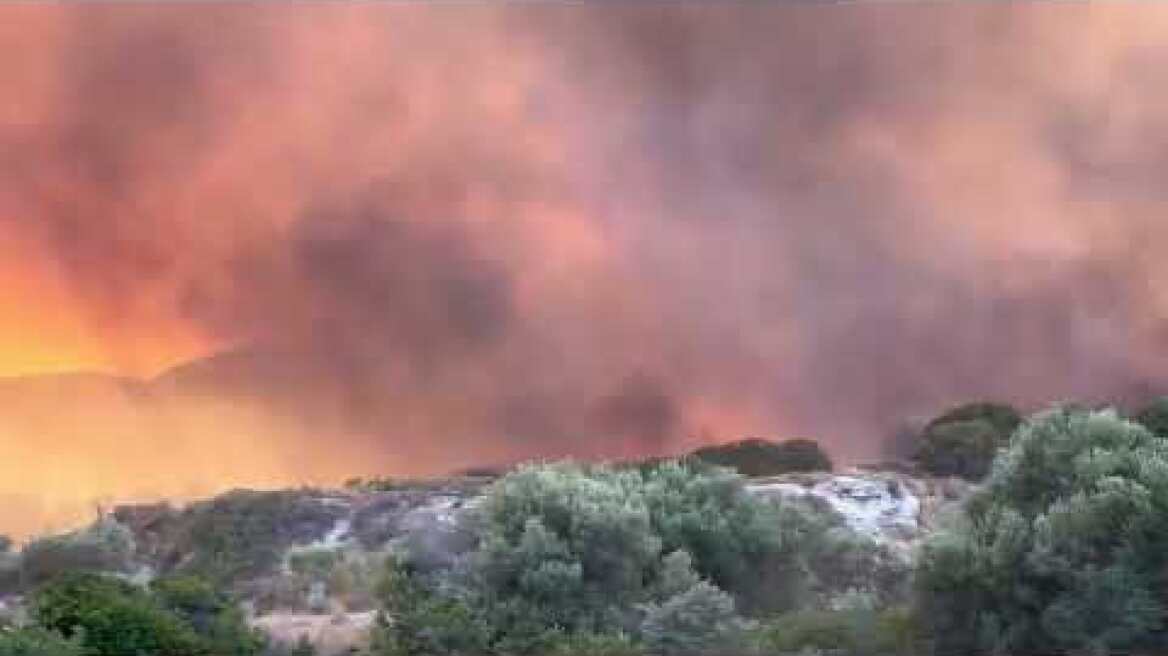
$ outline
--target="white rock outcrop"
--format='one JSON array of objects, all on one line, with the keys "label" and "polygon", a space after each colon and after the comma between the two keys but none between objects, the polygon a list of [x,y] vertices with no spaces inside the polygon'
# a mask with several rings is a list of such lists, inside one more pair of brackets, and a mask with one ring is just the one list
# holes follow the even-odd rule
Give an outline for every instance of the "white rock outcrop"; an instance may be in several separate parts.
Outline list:
[{"label": "white rock outcrop", "polygon": [[807,473],[752,480],[747,487],[754,494],[784,498],[809,498],[820,501],[841,515],[850,528],[907,557],[932,526],[938,513],[959,503],[973,487],[967,482],[951,479],[919,478],[895,472],[869,471],[855,469],[840,473]]}]

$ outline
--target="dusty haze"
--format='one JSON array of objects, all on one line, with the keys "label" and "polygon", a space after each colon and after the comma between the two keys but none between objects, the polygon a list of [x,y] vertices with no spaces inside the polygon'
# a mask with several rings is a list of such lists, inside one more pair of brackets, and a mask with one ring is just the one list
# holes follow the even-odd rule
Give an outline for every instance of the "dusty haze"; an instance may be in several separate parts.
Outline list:
[{"label": "dusty haze", "polygon": [[998,397],[1027,407],[1067,398],[1133,399],[1163,390],[1168,303],[1164,177],[1168,157],[1168,7],[1145,4],[638,5],[338,4],[212,5],[8,5],[0,10],[0,373],[13,378],[0,385],[0,529],[22,534],[76,520],[98,499],[199,494],[228,486],[330,481],[361,473],[417,474],[532,456],[606,457],[675,451],[701,441],[753,435],[818,437],[843,461],[875,458],[898,423],[956,400]]}]

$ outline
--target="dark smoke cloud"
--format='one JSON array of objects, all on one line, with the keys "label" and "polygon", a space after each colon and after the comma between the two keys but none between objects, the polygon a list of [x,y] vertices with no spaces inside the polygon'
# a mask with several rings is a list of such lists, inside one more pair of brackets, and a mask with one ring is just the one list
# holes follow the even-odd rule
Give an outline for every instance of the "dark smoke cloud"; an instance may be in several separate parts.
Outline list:
[{"label": "dark smoke cloud", "polygon": [[167,385],[231,398],[251,394],[282,419],[295,417],[316,435],[269,438],[294,450],[316,440],[350,444],[345,459],[421,471],[542,454],[615,455],[676,450],[696,440],[759,434],[820,437],[844,460],[881,456],[882,438],[905,419],[962,399],[993,397],[1033,406],[1064,398],[1136,398],[1161,389],[1168,298],[1160,293],[1164,152],[1154,136],[1164,132],[1167,12],[1158,7],[1019,5],[800,6],[725,3],[712,5],[422,7],[397,5],[172,7],[144,6],[4,8],[23,29],[0,32],[19,54],[0,68],[11,99],[0,128],[0,162],[16,171],[0,185],[0,229],[59,270],[88,324],[127,371],[150,369],[138,346],[161,328],[194,334],[203,351],[237,350],[166,376]]}]

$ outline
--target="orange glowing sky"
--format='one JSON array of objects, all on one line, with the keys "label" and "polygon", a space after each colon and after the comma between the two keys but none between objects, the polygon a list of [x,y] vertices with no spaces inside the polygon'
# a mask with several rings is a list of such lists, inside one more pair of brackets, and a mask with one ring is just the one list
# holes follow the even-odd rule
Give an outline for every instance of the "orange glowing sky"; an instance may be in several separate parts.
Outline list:
[{"label": "orange glowing sky", "polygon": [[1168,113],[1168,6],[1148,4],[728,4],[430,5],[421,3],[171,4],[13,4],[0,7],[0,373],[0,529],[22,536],[85,517],[95,499],[189,497],[237,485],[278,485],[375,473],[421,474],[536,456],[612,457],[677,451],[704,440],[757,435],[816,437],[845,461],[884,457],[897,426],[961,399],[993,397],[1031,407],[1066,398],[1131,400],[1168,390],[1168,266],[1164,257]]}]

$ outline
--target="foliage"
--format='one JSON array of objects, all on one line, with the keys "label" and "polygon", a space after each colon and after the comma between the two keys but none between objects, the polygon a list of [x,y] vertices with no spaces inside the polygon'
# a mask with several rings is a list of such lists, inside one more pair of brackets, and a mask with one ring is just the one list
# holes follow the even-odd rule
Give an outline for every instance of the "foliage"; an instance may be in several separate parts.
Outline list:
[{"label": "foliage", "polygon": [[1168,397],[1160,397],[1145,405],[1136,415],[1134,420],[1142,425],[1155,435],[1163,437],[1168,437]]},{"label": "foliage", "polygon": [[666,462],[643,474],[644,496],[649,507],[652,527],[662,541],[662,553],[683,551],[692,556],[696,573],[734,596],[741,611],[753,616],[785,611],[804,601],[809,590],[831,588],[837,580],[847,587],[854,584],[831,573],[841,569],[840,556],[853,557],[855,548],[866,549],[870,544],[852,532],[836,512],[795,500],[776,502],[760,500],[745,490],[740,476],[723,469],[695,469],[689,463]]},{"label": "foliage", "polygon": [[548,656],[643,656],[645,652],[644,648],[628,634],[617,632],[602,634],[585,633],[567,634],[559,633],[549,640],[542,653]]},{"label": "foliage", "polygon": [[791,472],[830,471],[833,467],[831,460],[814,440],[796,439],[779,442],[751,438],[731,443],[704,447],[692,452],[691,457],[706,463],[728,467],[745,476],[772,476]]},{"label": "foliage", "polygon": [[259,632],[249,627],[243,614],[239,607],[207,581],[193,577],[172,577],[155,580],[150,588],[162,606],[179,617],[194,629],[215,656],[247,656],[260,653],[266,645],[266,638]]},{"label": "foliage", "polygon": [[21,585],[27,588],[34,587],[65,573],[79,571],[104,572],[125,572],[129,570],[134,550],[133,536],[128,529],[112,519],[102,518],[85,529],[63,535],[47,537],[32,541],[21,550],[19,561]]},{"label": "foliage", "polygon": [[295,646],[289,651],[289,656],[316,656],[316,649],[306,636],[302,635]]},{"label": "foliage", "polygon": [[323,581],[327,580],[341,563],[344,556],[339,550],[321,547],[294,547],[287,552],[286,557],[288,567],[292,572],[311,579]]},{"label": "foliage", "polygon": [[19,591],[21,578],[20,569],[20,559],[18,554],[10,553],[0,553],[0,595],[15,593]]},{"label": "foliage", "polygon": [[660,603],[646,605],[646,615],[641,626],[641,632],[648,647],[655,652],[674,654],[696,654],[709,651],[715,648],[734,644],[745,626],[735,611],[734,601],[729,595],[709,583],[702,581]]},{"label": "foliage", "polygon": [[169,656],[201,656],[208,653],[193,629],[164,609],[145,591],[121,580],[91,573],[70,573],[62,576],[38,590],[33,600],[33,616],[40,625],[68,637],[80,636],[87,656],[125,656],[129,654],[165,654]]},{"label": "foliage", "polygon": [[268,573],[279,564],[283,553],[298,537],[296,532],[306,525],[318,533],[320,528],[331,525],[333,518],[327,509],[296,490],[262,491],[235,490],[187,509],[188,518],[184,534],[174,547],[177,553],[189,555],[180,566],[181,573],[197,575],[222,585]]},{"label": "foliage", "polygon": [[513,634],[529,625],[536,634],[546,627],[559,627],[568,632],[597,631],[621,621],[620,614],[645,598],[647,576],[659,558],[662,542],[653,530],[650,510],[645,499],[641,474],[633,470],[617,471],[602,467],[588,468],[568,464],[525,468],[500,480],[491,490],[484,505],[486,525],[481,547],[472,557],[477,587],[499,602],[493,605],[492,623]]},{"label": "foliage", "polygon": [[82,646],[78,640],[64,638],[60,634],[37,627],[15,628],[6,628],[0,627],[0,656],[83,656]]},{"label": "foliage", "polygon": [[840,548],[828,546],[840,519],[800,503],[781,504],[756,498],[745,490],[741,476],[726,469],[689,462],[664,461],[635,468],[579,465],[571,463],[524,466],[494,483],[476,516],[482,527],[479,545],[450,570],[414,568],[407,555],[392,559],[380,595],[385,615],[374,640],[376,654],[543,653],[622,654],[646,648],[667,652],[692,652],[712,645],[729,643],[742,626],[735,606],[757,613],[788,609],[814,587],[816,567],[834,568]]},{"label": "foliage", "polygon": [[248,626],[240,609],[206,582],[191,578],[173,578],[157,580],[149,591],[117,578],[91,573],[71,573],[60,576],[37,590],[32,599],[32,616],[38,625],[79,641],[87,656],[124,656],[128,654],[156,654],[168,656],[256,656],[265,650],[266,638]]},{"label": "foliage", "polygon": [[1145,648],[1163,652],[1168,642],[1161,623],[1168,606],[1168,440],[1158,438],[1141,425],[1120,419],[1114,412],[1064,408],[1045,412],[1020,428],[1008,449],[1000,456],[984,488],[968,501],[961,523],[928,541],[920,557],[918,580],[921,617],[929,622],[939,651],[1003,650],[1020,652],[1048,649],[1100,651]]},{"label": "foliage", "polygon": [[990,402],[974,402],[959,405],[948,410],[930,422],[930,426],[948,423],[977,420],[985,421],[991,425],[997,433],[1009,436],[1024,422],[1021,414],[1013,407],[1006,404]]},{"label": "foliage", "polygon": [[409,565],[396,558],[389,558],[386,572],[378,591],[384,613],[379,616],[372,642],[372,652],[380,656],[406,656],[432,654],[480,654],[486,652],[491,630],[471,607],[458,597],[438,594],[423,582]]},{"label": "foliage", "polygon": [[369,551],[353,546],[342,547],[298,546],[289,549],[285,555],[285,566],[281,575],[268,578],[256,597],[261,606],[292,608],[321,609],[334,600],[350,611],[369,610],[375,606],[374,591],[377,579],[382,573],[385,556],[383,551]]},{"label": "foliage", "polygon": [[972,403],[953,408],[931,422],[924,429],[915,458],[925,471],[938,476],[958,476],[972,480],[979,480],[987,474],[998,449],[1006,444],[1021,422],[1021,417],[1011,406],[992,403]]},{"label": "foliage", "polygon": [[911,613],[904,608],[894,607],[882,610],[862,607],[837,610],[820,609],[802,610],[782,615],[755,630],[750,641],[758,654],[836,653],[851,656],[910,656],[921,653],[921,644]]}]

